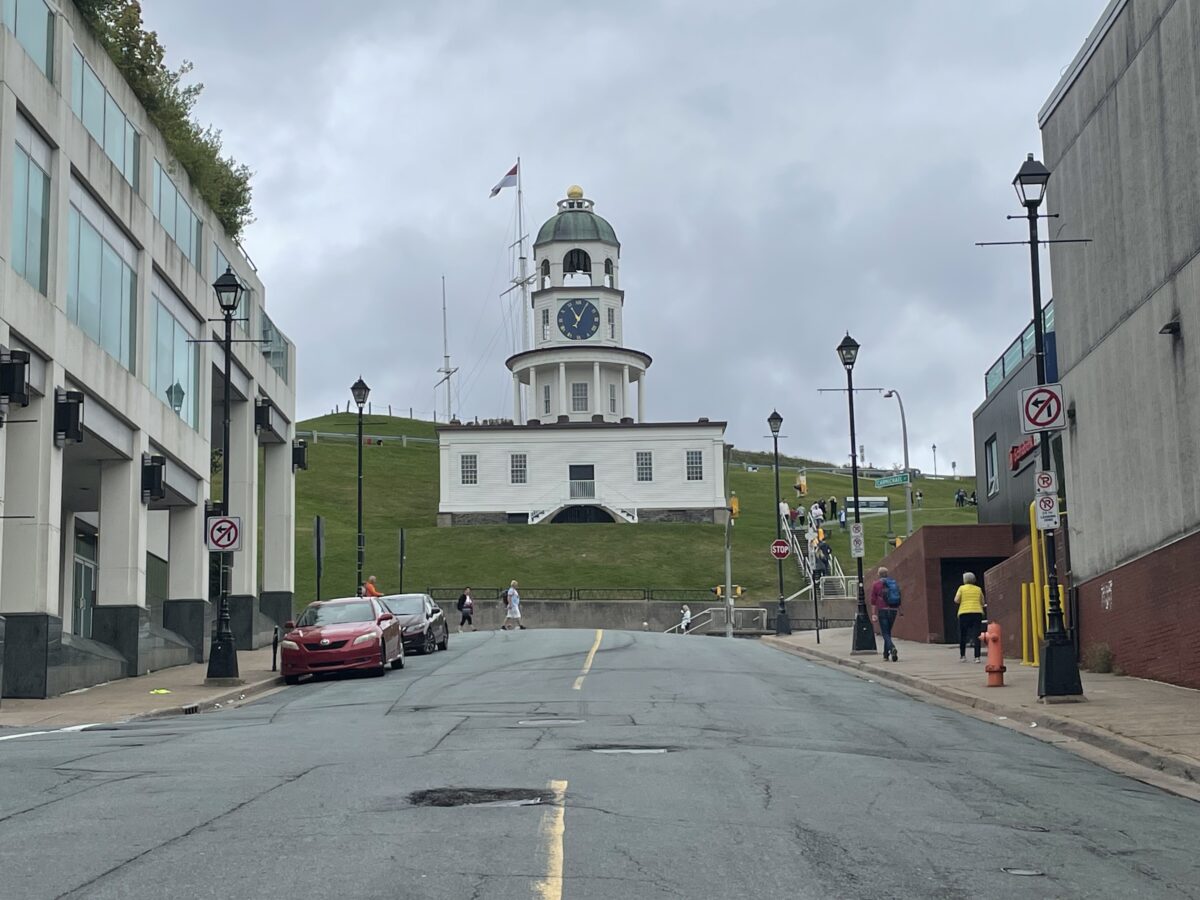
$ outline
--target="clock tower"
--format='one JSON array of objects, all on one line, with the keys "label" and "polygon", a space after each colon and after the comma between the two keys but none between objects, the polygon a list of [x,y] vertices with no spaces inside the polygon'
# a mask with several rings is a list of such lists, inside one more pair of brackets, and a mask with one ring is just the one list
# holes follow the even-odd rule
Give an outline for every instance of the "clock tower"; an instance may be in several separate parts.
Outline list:
[{"label": "clock tower", "polygon": [[514,380],[514,421],[521,422],[521,384],[527,385],[527,421],[531,424],[565,422],[635,422],[630,397],[631,383],[637,384],[636,422],[645,422],[644,377],[652,359],[647,354],[623,346],[622,313],[625,293],[619,287],[619,242],[611,225],[594,212],[594,204],[578,186],[572,186],[558,203],[558,212],[540,227],[533,247],[535,264],[531,302],[533,330],[532,349],[510,357],[506,362]]}]

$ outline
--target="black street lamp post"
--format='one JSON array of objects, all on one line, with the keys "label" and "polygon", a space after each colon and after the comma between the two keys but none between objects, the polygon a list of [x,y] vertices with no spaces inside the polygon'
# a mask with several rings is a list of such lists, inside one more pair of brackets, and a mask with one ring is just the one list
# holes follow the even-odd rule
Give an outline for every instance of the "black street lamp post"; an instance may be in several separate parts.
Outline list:
[{"label": "black street lamp post", "polygon": [[[1045,533],[1045,551],[1049,600],[1046,639],[1042,647],[1039,671],[1039,697],[1058,697],[1079,696],[1083,693],[1075,650],[1065,628],[1059,593],[1056,565],[1055,531],[1048,529]],[[1044,198],[1050,171],[1030,153],[1012,182],[1019,199],[1026,210],[1028,219],[1032,289],[1037,385],[1046,385],[1043,315],[1041,299],[1038,222],[1038,210]],[[1039,436],[1042,471],[1051,471],[1051,449],[1047,434],[1043,431]]]},{"label": "black street lamp post", "polygon": [[[226,272],[219,276],[213,286],[224,320],[224,344],[225,363],[223,393],[221,515],[229,516],[230,475],[229,468],[232,341],[232,324],[244,291],[242,283],[228,266]],[[239,670],[235,644],[230,622],[228,572],[231,560],[229,552],[219,553],[221,562],[221,591],[217,628],[212,637],[207,672],[207,679],[239,679]]]},{"label": "black street lamp post", "polygon": [[[774,448],[774,462],[777,540],[781,540],[783,527],[781,505],[778,438],[783,419],[776,409],[767,419],[771,431]],[[784,562],[780,557],[777,561],[778,571],[778,608],[776,620],[776,635],[790,635],[792,631],[785,603],[784,574]]]},{"label": "black street lamp post", "polygon": [[365,542],[363,523],[363,410],[368,398],[370,389],[360,376],[351,389],[353,397],[358,409],[357,429],[358,447],[357,472],[357,589],[361,590],[364,583],[363,577]]},{"label": "black street lamp post", "polygon": [[[856,445],[856,434],[852,372],[856,361],[860,345],[847,333],[836,349],[847,373],[852,486],[854,502],[854,521],[856,525],[861,524],[857,455],[855,451]],[[874,633],[866,607],[864,586],[863,561],[862,556],[857,556],[857,607],[854,622],[852,652],[875,652],[877,647]]]}]

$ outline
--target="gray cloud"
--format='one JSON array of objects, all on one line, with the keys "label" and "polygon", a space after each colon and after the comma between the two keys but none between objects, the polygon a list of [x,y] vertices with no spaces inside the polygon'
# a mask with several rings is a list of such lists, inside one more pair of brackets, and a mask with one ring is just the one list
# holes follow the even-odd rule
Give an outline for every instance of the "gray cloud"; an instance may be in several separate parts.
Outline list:
[{"label": "gray cloud", "polygon": [[[731,440],[745,447],[765,447],[765,415],[779,407],[790,453],[841,459],[847,451],[844,396],[815,391],[845,384],[833,349],[848,328],[863,345],[856,383],[900,388],[906,400],[914,465],[930,469],[930,444],[938,443],[939,470],[973,469],[969,413],[982,400],[984,371],[1030,318],[1027,257],[1021,248],[979,250],[976,239],[1020,239],[1009,181],[1025,152],[1039,148],[1035,114],[1104,6],[1102,0],[870,3],[752,2],[739,5],[687,2],[398,4],[375,0],[344,4],[210,1],[148,4],[146,15],[175,60],[190,58],[206,88],[198,113],[224,130],[228,150],[255,169],[255,223],[245,241],[267,283],[269,313],[298,345],[300,413],[314,415],[348,399],[348,386],[361,371],[381,402],[431,415],[441,351],[440,274],[446,273],[451,306],[451,353],[463,372],[456,412],[484,417],[510,415],[510,386],[502,360],[512,350],[511,321],[501,300],[515,215],[511,190],[489,201],[488,188],[522,155],[530,231],[552,213],[567,184],[580,182],[621,237],[626,341],[653,356],[647,392],[654,418],[726,418]],[[899,426],[893,402],[863,394],[859,406],[860,441],[875,464],[900,462]]]}]

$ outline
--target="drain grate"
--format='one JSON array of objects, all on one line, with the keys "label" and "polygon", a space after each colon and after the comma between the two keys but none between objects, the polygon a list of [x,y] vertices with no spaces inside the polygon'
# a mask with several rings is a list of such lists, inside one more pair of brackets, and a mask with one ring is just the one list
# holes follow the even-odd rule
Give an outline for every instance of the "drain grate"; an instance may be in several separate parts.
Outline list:
[{"label": "drain grate", "polygon": [[439,788],[417,791],[409,794],[407,799],[413,806],[434,807],[512,807],[538,805],[545,801],[545,791],[540,789],[488,788]]},{"label": "drain grate", "polygon": [[183,714],[187,715],[199,713],[199,705],[195,703],[187,705],[185,705],[182,709]]}]

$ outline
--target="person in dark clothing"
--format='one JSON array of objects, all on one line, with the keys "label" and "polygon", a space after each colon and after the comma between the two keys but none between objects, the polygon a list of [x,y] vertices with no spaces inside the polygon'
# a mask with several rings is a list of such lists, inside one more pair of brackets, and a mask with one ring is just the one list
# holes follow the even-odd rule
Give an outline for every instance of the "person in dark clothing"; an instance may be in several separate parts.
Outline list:
[{"label": "person in dark clothing", "polygon": [[476,630],[473,624],[473,616],[474,602],[471,593],[471,589],[468,585],[458,600],[457,607],[461,615],[459,630],[461,634],[465,626],[470,626],[472,630]]}]

